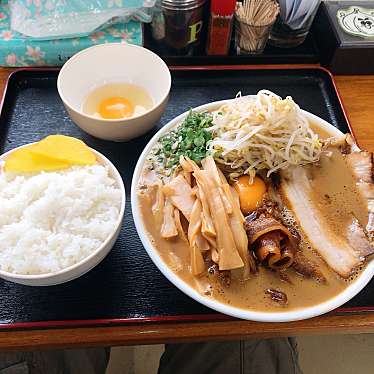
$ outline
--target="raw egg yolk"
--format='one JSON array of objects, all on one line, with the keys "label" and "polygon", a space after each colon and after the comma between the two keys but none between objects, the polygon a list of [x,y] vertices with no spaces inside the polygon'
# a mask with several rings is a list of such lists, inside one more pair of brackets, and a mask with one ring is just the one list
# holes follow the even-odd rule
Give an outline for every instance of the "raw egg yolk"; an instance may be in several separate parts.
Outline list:
[{"label": "raw egg yolk", "polygon": [[245,175],[240,177],[237,181],[234,186],[239,196],[241,210],[245,215],[255,210],[260,204],[266,191],[266,186],[264,182],[261,178],[256,176],[252,184],[251,185],[249,176]]},{"label": "raw egg yolk", "polygon": [[122,97],[118,96],[119,97],[112,97],[105,99],[100,102],[98,111],[101,117],[105,119],[117,119],[126,118],[132,116],[134,112],[134,108],[130,101]]}]

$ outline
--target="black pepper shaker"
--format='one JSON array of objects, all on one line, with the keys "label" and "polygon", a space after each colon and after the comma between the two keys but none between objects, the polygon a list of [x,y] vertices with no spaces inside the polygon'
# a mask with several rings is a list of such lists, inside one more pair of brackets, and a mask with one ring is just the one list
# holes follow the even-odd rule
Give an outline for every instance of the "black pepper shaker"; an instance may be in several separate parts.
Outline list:
[{"label": "black pepper shaker", "polygon": [[207,0],[160,0],[158,4],[159,13],[154,16],[152,23],[152,29],[153,37],[167,48],[169,52],[181,55],[189,55],[193,54],[194,50],[200,45],[204,29],[204,6]]}]

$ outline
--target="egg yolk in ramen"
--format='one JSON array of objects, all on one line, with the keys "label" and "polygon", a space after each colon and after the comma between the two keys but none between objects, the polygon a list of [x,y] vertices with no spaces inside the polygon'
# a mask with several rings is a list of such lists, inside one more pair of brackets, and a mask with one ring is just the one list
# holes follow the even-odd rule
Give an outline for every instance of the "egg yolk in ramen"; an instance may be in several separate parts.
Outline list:
[{"label": "egg yolk in ramen", "polygon": [[235,183],[234,186],[239,196],[240,204],[241,209],[243,213],[247,214],[255,210],[261,203],[263,199],[264,195],[266,191],[266,186],[264,182],[260,177],[256,176],[253,181],[253,183],[250,183],[250,177],[246,175],[242,175]]}]

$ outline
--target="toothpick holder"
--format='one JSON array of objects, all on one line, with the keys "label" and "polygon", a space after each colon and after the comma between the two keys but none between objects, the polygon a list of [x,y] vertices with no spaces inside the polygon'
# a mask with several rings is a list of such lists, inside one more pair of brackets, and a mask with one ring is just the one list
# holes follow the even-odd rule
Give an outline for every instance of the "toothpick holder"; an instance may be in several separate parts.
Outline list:
[{"label": "toothpick holder", "polygon": [[237,17],[235,17],[235,47],[237,54],[261,54],[263,51],[267,43],[271,29],[274,23],[274,21],[266,25],[259,26],[244,22]]}]

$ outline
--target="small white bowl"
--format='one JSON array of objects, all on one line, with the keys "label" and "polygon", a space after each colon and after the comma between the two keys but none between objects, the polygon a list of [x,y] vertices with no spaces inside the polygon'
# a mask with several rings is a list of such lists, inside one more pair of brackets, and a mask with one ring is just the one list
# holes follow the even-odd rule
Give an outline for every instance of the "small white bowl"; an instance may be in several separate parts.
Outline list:
[{"label": "small white bowl", "polygon": [[[171,85],[171,77],[169,69],[162,59],[154,53],[142,47],[121,43],[109,43],[94,46],[77,53],[66,62],[60,71],[57,82],[57,89],[67,111],[74,122],[86,132],[98,138],[116,141],[127,141],[143,134],[156,125],[163,113],[166,106]],[[82,105],[89,93],[98,87],[110,83],[124,83],[133,84],[141,87],[151,96],[154,106],[143,114],[123,119],[102,119],[86,114],[82,110]]]},{"label": "small white bowl", "polygon": [[[249,320],[265,322],[284,322],[301,320],[314,317],[328,312],[339,307],[351,299],[361,291],[373,277],[374,273],[374,259],[369,259],[366,267],[354,281],[345,289],[339,294],[319,304],[315,305],[288,311],[270,312],[263,311],[263,312],[240,308],[231,306],[202,295],[180,278],[170,268],[163,260],[151,240],[144,227],[137,195],[139,179],[142,173],[143,167],[149,153],[160,138],[176,126],[181,123],[188,114],[187,111],[171,121],[158,131],[146,146],[138,160],[133,176],[131,190],[131,198],[132,212],[136,228],[143,245],[151,259],[168,280],[183,292],[195,300],[208,307],[219,312],[238,318]],[[342,133],[336,128],[322,119],[308,112],[303,111],[307,118],[333,136],[342,136]],[[228,100],[214,102],[200,106],[194,109],[199,112],[206,111],[212,111],[217,109]]]},{"label": "small white bowl", "polygon": [[[0,277],[9,281],[20,284],[32,286],[49,286],[64,283],[77,278],[86,273],[100,263],[106,256],[109,253],[117,239],[120,232],[124,215],[126,198],[125,187],[121,176],[116,168],[107,158],[97,151],[93,149],[91,149],[95,154],[99,164],[109,167],[110,176],[115,179],[116,182],[121,191],[122,197],[121,205],[119,215],[111,233],[103,243],[93,252],[90,255],[73,265],[58,271],[49,273],[34,275],[25,275],[12,273],[0,270]],[[0,156],[0,161],[5,160],[14,151],[28,145],[24,145],[7,152]]]}]

